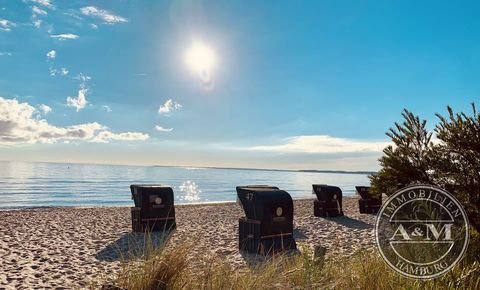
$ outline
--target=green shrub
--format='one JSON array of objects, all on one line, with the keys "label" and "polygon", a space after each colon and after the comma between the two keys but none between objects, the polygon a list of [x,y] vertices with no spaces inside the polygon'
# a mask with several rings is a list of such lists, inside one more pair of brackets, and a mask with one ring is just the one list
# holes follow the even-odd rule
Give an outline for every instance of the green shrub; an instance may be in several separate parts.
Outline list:
[{"label": "green shrub", "polygon": [[439,121],[435,128],[435,132],[438,142],[432,142],[432,133],[426,129],[426,122],[405,109],[402,114],[404,121],[400,124],[395,122],[395,128],[390,128],[386,134],[391,138],[394,145],[386,147],[383,151],[384,155],[379,160],[381,167],[379,172],[370,176],[372,191],[389,195],[408,185],[418,183],[437,185],[452,193],[462,204],[467,212],[470,223],[476,230],[480,232],[480,115],[472,103],[472,114],[456,113],[449,107],[447,117],[437,114]]}]

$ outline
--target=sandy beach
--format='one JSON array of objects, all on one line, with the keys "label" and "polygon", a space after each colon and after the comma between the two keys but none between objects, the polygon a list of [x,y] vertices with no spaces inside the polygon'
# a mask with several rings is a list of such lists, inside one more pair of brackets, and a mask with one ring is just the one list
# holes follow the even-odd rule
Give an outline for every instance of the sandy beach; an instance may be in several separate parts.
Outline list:
[{"label": "sandy beach", "polygon": [[[58,289],[85,288],[93,281],[105,276],[113,277],[120,269],[121,250],[124,245],[132,241],[130,211],[128,207],[114,208],[44,208],[24,210],[0,211],[0,289]],[[176,205],[177,228],[171,238],[171,243],[194,242],[192,251],[193,255],[216,255],[237,268],[247,267],[247,260],[238,252],[238,218],[243,216],[243,211],[237,203]],[[299,246],[310,246],[320,245],[327,248],[327,258],[351,254],[358,250],[368,250],[374,247],[374,229],[375,216],[359,214],[357,198],[344,198],[343,209],[346,217],[328,218],[314,218],[312,200],[294,200],[295,213],[294,222],[294,235]]]}]

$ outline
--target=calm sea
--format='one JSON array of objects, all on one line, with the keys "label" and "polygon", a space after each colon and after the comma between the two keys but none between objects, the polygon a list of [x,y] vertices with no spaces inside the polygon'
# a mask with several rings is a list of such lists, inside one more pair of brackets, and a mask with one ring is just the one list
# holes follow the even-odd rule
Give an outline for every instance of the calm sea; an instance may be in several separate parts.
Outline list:
[{"label": "calm sea", "polygon": [[368,185],[368,179],[366,174],[311,173],[305,172],[222,169],[167,167],[155,167],[77,164],[6,162],[0,162],[0,208],[12,208],[54,206],[133,206],[129,185],[137,183],[159,183],[172,186],[175,191],[175,203],[190,203],[232,201],[236,200],[235,186],[250,184],[266,184],[275,185],[289,192],[294,199],[298,198],[311,197],[311,183],[322,183],[340,186],[345,196],[354,196],[354,185]]}]

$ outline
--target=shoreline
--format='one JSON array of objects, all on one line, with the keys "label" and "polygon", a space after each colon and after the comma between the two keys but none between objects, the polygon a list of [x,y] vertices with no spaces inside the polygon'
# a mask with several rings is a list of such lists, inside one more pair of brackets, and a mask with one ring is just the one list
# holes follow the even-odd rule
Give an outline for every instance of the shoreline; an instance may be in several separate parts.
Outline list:
[{"label": "shoreline", "polygon": [[[30,210],[53,209],[87,209],[106,208],[104,209],[113,208],[129,208],[134,206],[132,201],[132,205],[125,205],[117,206],[119,205],[105,206],[63,206],[59,205],[51,206],[42,206],[22,207],[14,208],[16,207],[8,208],[4,208],[0,207],[0,212],[5,211],[26,211]],[[215,205],[232,204],[236,204],[238,201],[208,201],[204,202],[180,203],[175,203],[175,207],[191,206],[206,205]],[[312,194],[312,198],[299,198],[293,199],[294,203],[296,201],[314,200],[315,198]],[[353,199],[358,200],[360,197],[357,195],[353,196],[344,196],[343,199]]]},{"label": "shoreline", "polygon": [[[135,235],[131,235],[131,220],[129,207],[102,207],[87,208],[59,207],[51,208],[9,211],[0,211],[0,257],[2,264],[0,271],[0,288],[12,289],[37,287],[44,288],[64,287],[69,288],[84,288],[103,277],[113,278],[121,269],[121,250]],[[244,215],[243,209],[233,201],[219,204],[190,204],[176,205],[176,213],[177,229],[173,232],[167,245],[191,244],[191,258],[193,265],[199,256],[215,256],[229,264],[235,269],[244,269],[249,266],[248,258],[238,250],[238,219]],[[357,251],[369,251],[375,247],[374,229],[375,215],[359,215],[357,198],[343,198],[344,217],[330,218],[313,217],[313,199],[294,200],[294,234],[299,250],[303,247],[311,248],[318,245],[327,248],[326,259],[348,256]]]}]

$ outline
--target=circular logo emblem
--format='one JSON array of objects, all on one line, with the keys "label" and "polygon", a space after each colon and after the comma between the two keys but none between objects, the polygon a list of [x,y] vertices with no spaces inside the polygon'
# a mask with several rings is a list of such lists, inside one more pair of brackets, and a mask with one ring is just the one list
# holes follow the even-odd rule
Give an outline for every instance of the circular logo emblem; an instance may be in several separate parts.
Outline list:
[{"label": "circular logo emblem", "polygon": [[395,193],[385,202],[377,216],[375,231],[377,245],[381,255],[390,267],[406,277],[422,279],[430,279],[446,273],[457,263],[461,260],[467,248],[469,237],[469,231],[467,215],[459,202],[449,193],[439,188],[428,185],[419,185],[403,188]]},{"label": "circular logo emblem", "polygon": [[282,207],[277,207],[276,211],[276,215],[279,216],[281,216],[283,214],[283,210]]}]

